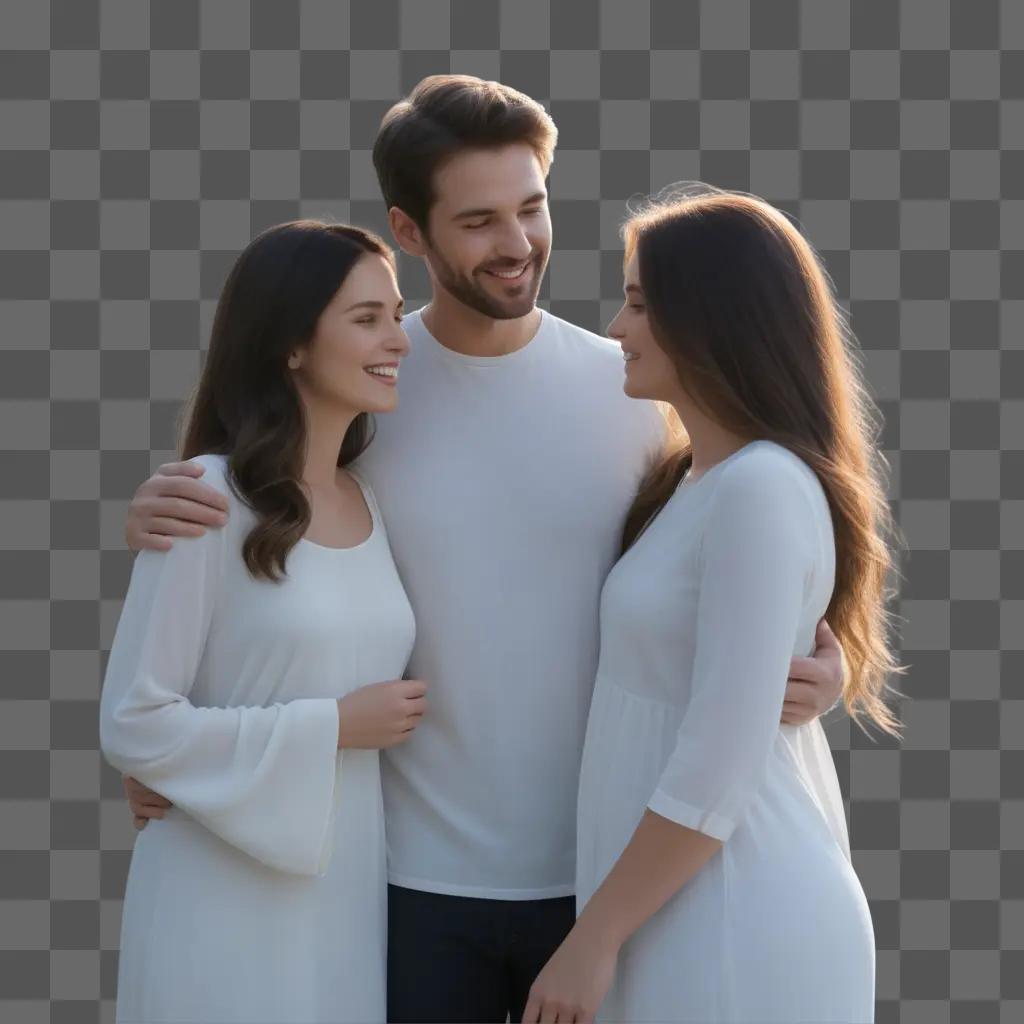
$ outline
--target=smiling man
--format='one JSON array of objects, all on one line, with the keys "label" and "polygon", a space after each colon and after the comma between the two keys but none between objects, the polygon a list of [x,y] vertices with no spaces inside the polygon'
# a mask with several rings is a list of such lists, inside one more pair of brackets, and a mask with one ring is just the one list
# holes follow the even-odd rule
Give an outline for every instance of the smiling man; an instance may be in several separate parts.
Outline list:
[{"label": "smiling man", "polygon": [[[599,604],[603,580],[620,552],[624,520],[642,477],[664,441],[664,423],[654,404],[625,396],[620,347],[536,306],[552,243],[546,184],[558,133],[542,105],[505,85],[448,74],[426,79],[385,115],[373,155],[395,239],[404,251],[424,260],[433,289],[429,305],[404,318],[412,349],[401,369],[398,410],[378,421],[377,436],[359,462],[381,505],[396,563],[415,609],[418,635],[407,673],[431,684],[431,707],[412,742],[382,754],[389,865],[389,1022],[518,1021],[533,980],[573,925],[577,791],[581,752],[597,665]],[[211,524],[216,495],[175,463],[142,485],[129,515],[128,540],[132,547],[157,546],[188,528],[179,518]],[[806,721],[826,710],[840,693],[839,649],[832,646],[794,664],[788,696]]]}]

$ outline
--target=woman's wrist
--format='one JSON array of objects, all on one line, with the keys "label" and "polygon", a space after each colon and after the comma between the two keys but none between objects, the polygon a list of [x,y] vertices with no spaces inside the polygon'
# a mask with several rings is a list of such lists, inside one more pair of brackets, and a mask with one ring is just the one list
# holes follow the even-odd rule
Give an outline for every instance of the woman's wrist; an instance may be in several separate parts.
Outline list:
[{"label": "woman's wrist", "polygon": [[573,929],[576,934],[576,941],[590,946],[600,951],[618,953],[626,938],[612,920],[606,919],[590,904],[579,917]]}]

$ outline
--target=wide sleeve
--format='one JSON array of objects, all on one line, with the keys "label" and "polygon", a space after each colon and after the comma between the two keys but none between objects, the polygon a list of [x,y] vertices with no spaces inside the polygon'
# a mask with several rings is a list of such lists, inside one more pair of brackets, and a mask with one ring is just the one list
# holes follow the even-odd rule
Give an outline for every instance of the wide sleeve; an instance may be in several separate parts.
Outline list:
[{"label": "wide sleeve", "polygon": [[699,551],[699,585],[696,642],[690,698],[679,727],[677,740],[648,807],[658,814],[724,842],[734,830],[762,778],[779,729],[785,690],[806,594],[814,567],[820,529],[805,481],[783,459],[744,457],[724,467],[711,496]]},{"label": "wide sleeve", "polygon": [[137,557],[113,643],[100,700],[100,743],[103,754],[113,767],[140,780],[232,845],[277,870],[306,875],[323,875],[332,856],[334,792],[342,751],[338,749],[338,710],[334,698],[303,699],[267,706],[206,707],[189,702],[220,587],[227,529],[214,529],[197,538],[178,538],[168,552],[144,550]]}]

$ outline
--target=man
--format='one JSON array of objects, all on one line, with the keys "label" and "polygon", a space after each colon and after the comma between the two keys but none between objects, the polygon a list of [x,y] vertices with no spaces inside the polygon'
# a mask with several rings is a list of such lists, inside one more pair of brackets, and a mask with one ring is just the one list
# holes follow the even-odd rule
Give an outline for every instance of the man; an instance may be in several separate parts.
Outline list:
[{"label": "man", "polygon": [[[532,982],[574,921],[575,807],[579,765],[598,653],[598,615],[602,582],[620,550],[623,523],[641,478],[662,444],[665,424],[654,406],[623,395],[621,352],[616,345],[540,310],[535,303],[552,245],[545,183],[558,133],[540,104],[499,83],[446,75],[427,78],[385,115],[373,154],[394,237],[404,252],[424,259],[431,283],[431,303],[404,320],[412,348],[401,371],[399,410],[378,422],[377,436],[359,462],[382,507],[393,552],[417,616],[417,642],[407,671],[431,685],[431,708],[412,742],[382,754],[389,865],[389,1021],[500,1021],[520,1019]],[[128,528],[130,546],[162,546],[191,529],[175,519],[215,526],[217,496],[194,479],[195,470],[172,463],[145,482],[133,503]],[[824,624],[817,659],[795,660],[787,696],[802,705],[789,720],[811,720],[830,706],[841,691],[841,653]],[[132,806],[144,819],[152,808],[136,798]]]}]

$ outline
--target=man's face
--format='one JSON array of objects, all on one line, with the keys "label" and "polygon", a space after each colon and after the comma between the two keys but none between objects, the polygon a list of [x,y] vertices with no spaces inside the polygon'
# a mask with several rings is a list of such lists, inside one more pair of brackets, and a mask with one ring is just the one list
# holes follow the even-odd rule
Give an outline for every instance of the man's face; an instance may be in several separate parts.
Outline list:
[{"label": "man's face", "polygon": [[518,319],[533,311],[551,250],[551,225],[542,166],[532,149],[523,143],[492,150],[472,150],[453,157],[436,172],[434,180],[435,201],[429,213],[429,239],[424,239],[426,263],[435,283],[469,308],[494,319]]}]

